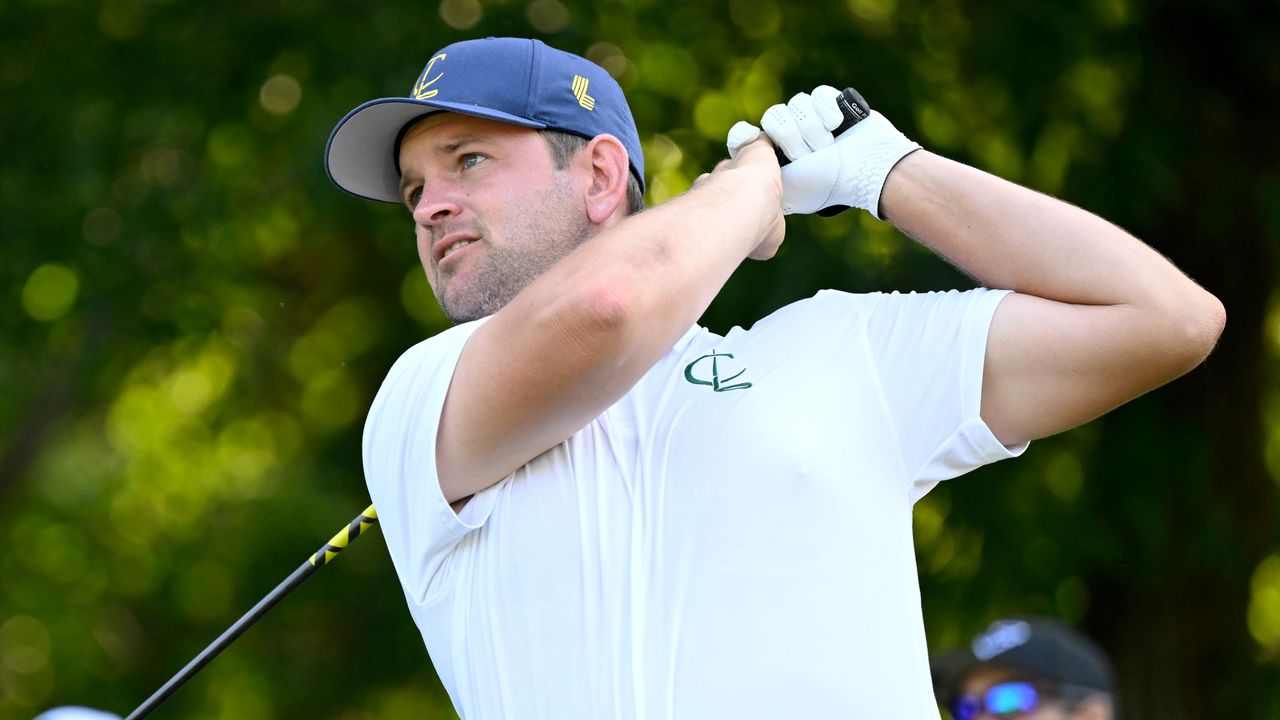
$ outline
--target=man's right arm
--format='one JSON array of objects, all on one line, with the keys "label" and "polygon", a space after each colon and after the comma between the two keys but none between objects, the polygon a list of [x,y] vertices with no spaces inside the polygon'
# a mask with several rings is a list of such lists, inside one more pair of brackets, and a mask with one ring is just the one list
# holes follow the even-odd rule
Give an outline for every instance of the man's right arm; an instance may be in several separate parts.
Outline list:
[{"label": "man's right arm", "polygon": [[[697,319],[745,257],[767,259],[782,241],[781,188],[777,164],[770,145],[759,141],[719,166],[691,190],[665,204],[621,220],[576,249],[522,291],[471,336],[461,354],[442,411],[436,445],[437,474],[445,499],[454,504],[488,487],[577,432],[625,394]],[[625,183],[625,156],[621,178]]]}]

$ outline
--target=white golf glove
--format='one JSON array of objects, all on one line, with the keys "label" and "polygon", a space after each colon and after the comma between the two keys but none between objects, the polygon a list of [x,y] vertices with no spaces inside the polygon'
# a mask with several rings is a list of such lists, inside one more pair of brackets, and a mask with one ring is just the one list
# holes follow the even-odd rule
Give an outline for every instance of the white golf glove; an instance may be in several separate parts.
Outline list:
[{"label": "white golf glove", "polygon": [[[879,210],[880,194],[888,174],[901,158],[920,147],[901,133],[876,110],[836,139],[831,133],[845,120],[836,102],[841,92],[826,85],[815,88],[812,94],[798,93],[786,104],[773,105],[762,116],[761,125],[771,140],[792,162],[782,168],[784,214],[810,214],[830,208],[837,212],[845,207],[859,207],[882,219]],[[730,157],[735,157],[738,149],[759,137],[760,129],[746,122],[739,122],[730,129],[727,140]]]}]

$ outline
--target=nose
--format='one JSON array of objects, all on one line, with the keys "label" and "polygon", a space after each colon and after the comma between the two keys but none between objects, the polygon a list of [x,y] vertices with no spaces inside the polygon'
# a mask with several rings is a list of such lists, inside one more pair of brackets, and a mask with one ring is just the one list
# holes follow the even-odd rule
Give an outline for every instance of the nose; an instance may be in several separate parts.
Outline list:
[{"label": "nose", "polygon": [[446,188],[439,187],[428,190],[424,188],[420,197],[412,212],[415,222],[425,227],[433,226],[456,217],[461,213],[462,209],[455,199],[454,194]]}]

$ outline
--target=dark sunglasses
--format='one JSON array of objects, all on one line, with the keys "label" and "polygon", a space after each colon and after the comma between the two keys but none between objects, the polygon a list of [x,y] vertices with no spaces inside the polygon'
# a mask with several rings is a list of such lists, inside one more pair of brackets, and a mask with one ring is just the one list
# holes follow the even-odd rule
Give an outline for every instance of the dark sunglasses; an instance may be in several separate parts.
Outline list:
[{"label": "dark sunglasses", "polygon": [[955,720],[972,720],[984,711],[1000,717],[1010,716],[1016,713],[1025,713],[1035,709],[1039,702],[1040,696],[1037,690],[1031,683],[1023,681],[1014,681],[997,684],[991,687],[980,697],[969,695],[960,696],[954,703],[951,710]]}]

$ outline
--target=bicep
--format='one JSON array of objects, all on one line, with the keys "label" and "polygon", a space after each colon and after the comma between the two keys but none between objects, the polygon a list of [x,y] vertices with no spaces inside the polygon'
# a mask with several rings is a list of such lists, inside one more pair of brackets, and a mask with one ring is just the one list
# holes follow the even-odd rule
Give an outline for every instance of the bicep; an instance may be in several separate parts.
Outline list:
[{"label": "bicep", "polygon": [[1169,380],[1165,366],[1154,354],[1163,342],[1144,312],[1130,305],[1078,305],[1053,301],[1014,292],[1003,299],[992,318],[985,355],[981,409],[982,419],[1003,444],[1012,445],[1052,435],[1084,423]]}]

